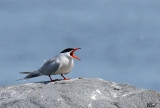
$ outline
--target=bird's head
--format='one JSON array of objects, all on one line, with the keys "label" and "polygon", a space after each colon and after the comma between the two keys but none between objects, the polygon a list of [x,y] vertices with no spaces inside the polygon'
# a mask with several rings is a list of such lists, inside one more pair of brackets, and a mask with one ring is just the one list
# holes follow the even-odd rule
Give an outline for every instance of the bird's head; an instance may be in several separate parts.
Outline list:
[{"label": "bird's head", "polygon": [[68,48],[64,50],[60,53],[69,53],[71,57],[75,58],[79,60],[81,60],[79,58],[74,55],[74,52],[79,49],[82,49],[80,48]]}]

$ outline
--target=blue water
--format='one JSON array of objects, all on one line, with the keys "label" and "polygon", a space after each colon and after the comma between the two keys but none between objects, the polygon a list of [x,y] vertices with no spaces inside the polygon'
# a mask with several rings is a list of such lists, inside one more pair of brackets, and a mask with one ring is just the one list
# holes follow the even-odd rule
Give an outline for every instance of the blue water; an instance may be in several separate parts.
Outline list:
[{"label": "blue water", "polygon": [[[113,81],[119,83],[127,83],[132,84],[140,88],[151,89],[160,91],[160,37],[160,0],[121,0],[119,1],[113,0],[46,0],[48,1],[41,0],[1,0],[0,3],[0,86],[4,86],[38,81],[44,81],[49,80],[49,77],[45,76],[24,81],[15,81],[26,76],[19,74],[19,72],[36,70],[37,68],[41,67],[45,60],[47,60],[56,55],[64,49],[70,47],[78,47],[83,48],[75,53],[82,61],[75,60],[75,66],[71,73],[65,76],[68,78],[75,78],[79,77],[92,78],[102,78],[109,81]],[[52,76],[53,79],[62,78],[58,76]]]}]

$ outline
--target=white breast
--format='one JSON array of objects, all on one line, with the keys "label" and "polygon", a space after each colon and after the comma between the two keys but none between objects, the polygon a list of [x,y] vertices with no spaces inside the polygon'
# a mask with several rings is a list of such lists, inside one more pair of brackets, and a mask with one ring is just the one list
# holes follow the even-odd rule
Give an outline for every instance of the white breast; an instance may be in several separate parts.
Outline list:
[{"label": "white breast", "polygon": [[72,57],[68,55],[62,54],[60,54],[58,58],[59,58],[60,65],[59,69],[53,74],[68,74],[72,69],[74,65],[74,62]]}]

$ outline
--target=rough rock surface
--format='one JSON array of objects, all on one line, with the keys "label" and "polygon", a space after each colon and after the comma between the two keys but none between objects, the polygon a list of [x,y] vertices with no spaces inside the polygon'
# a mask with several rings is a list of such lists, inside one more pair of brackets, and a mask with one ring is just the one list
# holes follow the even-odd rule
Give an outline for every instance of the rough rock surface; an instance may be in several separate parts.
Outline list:
[{"label": "rough rock surface", "polygon": [[148,90],[137,88],[131,85],[125,84],[119,84],[112,82],[105,81],[101,79],[71,79],[73,80],[65,81],[63,80],[55,82],[45,82],[31,83],[19,85],[15,85],[6,87],[1,87],[0,90],[0,108],[160,108],[160,93],[157,92],[152,90]]}]

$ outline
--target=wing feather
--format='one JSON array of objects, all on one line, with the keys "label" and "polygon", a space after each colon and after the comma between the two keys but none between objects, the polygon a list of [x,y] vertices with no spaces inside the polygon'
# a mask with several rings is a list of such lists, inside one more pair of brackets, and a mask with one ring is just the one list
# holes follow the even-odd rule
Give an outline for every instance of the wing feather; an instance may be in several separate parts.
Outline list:
[{"label": "wing feather", "polygon": [[60,63],[58,62],[57,62],[56,58],[54,58],[49,60],[42,66],[41,70],[40,68],[42,74],[46,75],[50,75],[55,73],[59,68],[60,67]]}]

